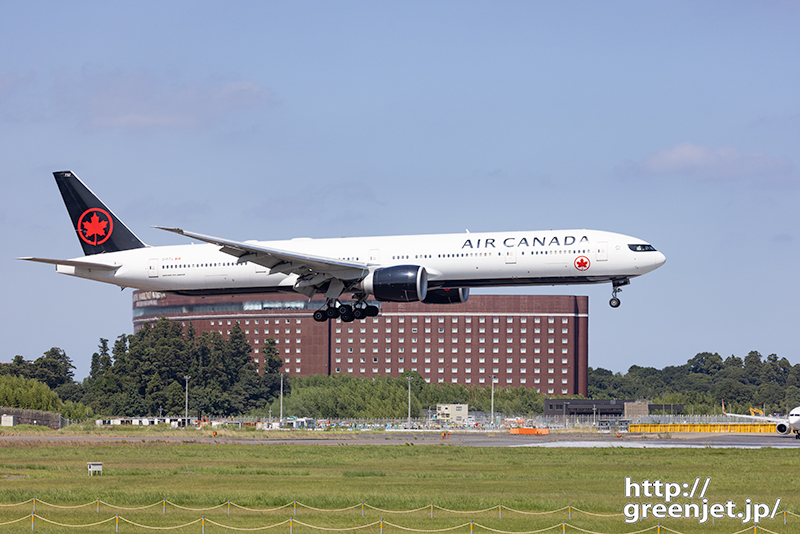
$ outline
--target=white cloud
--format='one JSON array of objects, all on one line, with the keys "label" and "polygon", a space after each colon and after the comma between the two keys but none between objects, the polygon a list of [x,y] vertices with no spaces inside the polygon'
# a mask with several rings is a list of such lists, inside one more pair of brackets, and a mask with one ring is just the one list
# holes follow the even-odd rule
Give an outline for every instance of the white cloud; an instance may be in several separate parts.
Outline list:
[{"label": "white cloud", "polygon": [[271,100],[270,90],[252,81],[238,79],[228,80],[187,80],[175,75],[155,74],[143,71],[122,73],[92,73],[82,72],[78,77],[62,76],[57,78],[53,87],[55,114],[68,116],[79,121],[91,129],[110,130],[152,130],[206,127],[222,121],[243,110],[249,110],[267,105]]},{"label": "white cloud", "polygon": [[93,127],[101,129],[144,129],[193,128],[218,122],[236,111],[262,106],[270,101],[269,90],[253,82],[240,80],[212,83],[186,82],[174,84],[144,75],[129,75],[108,79],[103,83],[91,86],[87,94],[88,120]]},{"label": "white cloud", "polygon": [[790,177],[793,182],[796,177],[793,163],[788,158],[774,158],[762,151],[744,152],[732,147],[713,148],[689,143],[684,143],[650,154],[639,163],[630,163],[619,169],[625,174],[636,174],[654,176],[682,176],[704,180],[753,179],[757,180],[783,181]]}]

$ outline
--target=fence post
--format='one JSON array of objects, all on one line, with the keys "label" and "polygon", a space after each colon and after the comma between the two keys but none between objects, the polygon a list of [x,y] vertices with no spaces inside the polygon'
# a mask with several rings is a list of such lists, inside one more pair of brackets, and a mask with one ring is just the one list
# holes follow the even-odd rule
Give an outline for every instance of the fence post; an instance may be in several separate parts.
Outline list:
[{"label": "fence post", "polygon": [[657,534],[660,534],[660,522],[657,526]]},{"label": "fence post", "polygon": [[380,524],[380,534],[383,534],[383,520],[381,517]]},{"label": "fence post", "polygon": [[230,500],[228,500],[227,505],[227,515],[230,515]]},{"label": "fence post", "polygon": [[115,532],[119,533],[119,514],[116,514],[116,519],[115,524],[116,522],[116,528]]},{"label": "fence post", "polygon": [[363,500],[362,503],[362,518],[363,518],[365,514],[364,510],[365,506]]},{"label": "fence post", "polygon": [[96,511],[99,515],[99,502],[100,502],[98,498],[96,503],[97,507]]},{"label": "fence post", "polygon": [[565,533],[565,524],[566,523],[562,522],[562,534]]},{"label": "fence post", "polygon": [[33,512],[35,515],[36,507],[36,498],[33,498]]},{"label": "fence post", "polygon": [[470,522],[470,534],[473,534],[473,523],[475,522],[471,521]]},{"label": "fence post", "polygon": [[433,510],[434,506],[433,503],[431,503],[430,508],[430,514],[431,520],[433,517]]},{"label": "fence post", "polygon": [[296,511],[297,507],[296,500],[294,501],[293,502],[294,515],[296,516]]},{"label": "fence post", "polygon": [[35,513],[32,513],[31,516],[31,529],[33,532],[34,528],[34,525]]},{"label": "fence post", "polygon": [[784,525],[786,525],[786,521],[787,513],[785,508],[783,513],[784,519]]},{"label": "fence post", "polygon": [[206,533],[205,532],[205,520],[204,516],[202,516],[201,521],[202,530],[202,534]]},{"label": "fence post", "polygon": [[499,519],[502,519],[502,504],[500,504],[499,507]]},{"label": "fence post", "polygon": [[293,528],[293,520],[290,516],[289,523],[290,529],[290,533],[288,534],[292,534]]},{"label": "fence post", "polygon": [[568,506],[568,520],[572,521],[571,520],[571,506],[572,505]]},{"label": "fence post", "polygon": [[162,513],[165,514],[165,511],[166,501],[164,498],[162,501]]}]

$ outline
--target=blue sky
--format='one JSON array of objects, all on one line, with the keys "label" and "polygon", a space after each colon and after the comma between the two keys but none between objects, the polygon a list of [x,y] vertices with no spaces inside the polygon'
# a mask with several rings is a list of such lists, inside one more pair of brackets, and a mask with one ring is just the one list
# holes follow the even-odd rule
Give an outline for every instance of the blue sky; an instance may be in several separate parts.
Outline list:
[{"label": "blue sky", "polygon": [[702,350],[744,356],[750,349],[800,362],[796,321],[800,171],[800,4],[793,2],[297,2],[139,2],[0,2],[0,159],[3,164],[0,222],[5,280],[0,361],[10,361],[17,353],[34,360],[52,346],[62,347],[77,365],[76,377],[83,378],[99,339],[132,332],[130,290],[57,275],[50,267],[13,260],[17,256],[74,257],[82,253],[50,173],[72,169],[149,245],[185,242],[150,225],[176,226],[238,240],[591,227],[644,238],[667,255],[667,265],[625,287],[619,310],[608,307],[609,286],[516,289],[518,293],[583,294],[590,296],[590,365],[624,372],[632,365],[680,365]]}]

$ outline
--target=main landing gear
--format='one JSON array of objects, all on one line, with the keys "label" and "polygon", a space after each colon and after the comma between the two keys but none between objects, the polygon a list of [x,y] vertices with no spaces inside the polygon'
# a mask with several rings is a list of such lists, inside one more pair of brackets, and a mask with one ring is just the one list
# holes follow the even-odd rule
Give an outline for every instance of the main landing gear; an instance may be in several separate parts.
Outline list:
[{"label": "main landing gear", "polygon": [[620,306],[621,302],[617,295],[618,293],[622,291],[621,286],[628,285],[631,281],[628,279],[624,279],[622,280],[616,280],[612,281],[612,297],[609,302],[609,303],[612,308],[617,308]]},{"label": "main landing gear", "polygon": [[376,306],[370,305],[366,305],[362,302],[357,302],[353,305],[341,303],[338,299],[329,299],[325,309],[316,310],[313,315],[314,320],[318,322],[323,322],[334,319],[339,318],[344,322],[350,322],[368,317],[378,316],[379,310]]}]

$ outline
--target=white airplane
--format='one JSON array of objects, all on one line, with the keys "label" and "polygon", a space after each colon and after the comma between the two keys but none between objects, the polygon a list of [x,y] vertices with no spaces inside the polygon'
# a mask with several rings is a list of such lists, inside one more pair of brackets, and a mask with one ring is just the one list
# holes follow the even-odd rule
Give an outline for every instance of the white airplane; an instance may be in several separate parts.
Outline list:
[{"label": "white airplane", "polygon": [[[326,308],[315,311],[314,318],[319,322],[338,317],[347,322],[378,314],[378,308],[366,302],[371,295],[376,301],[417,302],[440,304],[466,302],[470,288],[483,287],[612,283],[611,307],[619,307],[618,292],[633,279],[665,264],[665,256],[643,240],[611,232],[588,230],[527,231],[319,239],[302,238],[280,241],[234,241],[172,228],[155,227],[207,243],[202,245],[147,246],[72,172],[64,171],[53,173],[86,256],[67,260],[27,257],[19,259],[56,265],[56,272],[126,287],[188,295],[212,295],[295,291],[310,298],[317,293],[326,296]],[[352,295],[352,304],[339,299],[345,294]]]},{"label": "white airplane", "polygon": [[728,416],[754,420],[772,422],[776,423],[775,429],[778,434],[785,435],[795,434],[795,439],[800,439],[800,406],[791,410],[787,418],[775,417],[760,415],[730,414],[725,411],[724,400],[722,403],[722,413]]}]

